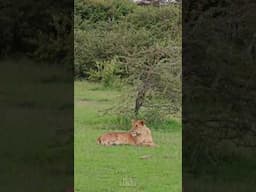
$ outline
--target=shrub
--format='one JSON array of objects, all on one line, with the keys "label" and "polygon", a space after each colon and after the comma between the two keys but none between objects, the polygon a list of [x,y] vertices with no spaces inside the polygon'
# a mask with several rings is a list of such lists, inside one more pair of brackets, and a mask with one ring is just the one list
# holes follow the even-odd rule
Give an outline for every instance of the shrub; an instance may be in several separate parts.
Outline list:
[{"label": "shrub", "polygon": [[91,80],[95,81],[100,80],[103,84],[105,87],[109,87],[113,86],[116,81],[120,79],[118,75],[119,69],[118,71],[117,59],[115,58],[109,61],[96,62],[96,69],[92,69],[88,72],[89,76],[89,80]]},{"label": "shrub", "polygon": [[[157,44],[163,47],[170,46],[170,44],[176,46],[180,46],[181,38],[181,17],[180,6],[172,5],[161,8],[153,7],[139,7],[132,3],[127,1],[118,1],[114,0],[110,1],[101,0],[91,1],[78,1],[75,10],[75,76],[89,79],[88,71],[96,69],[96,62],[110,60],[117,56],[120,58],[127,58],[133,56],[136,63],[136,53],[148,49],[152,46]],[[121,61],[119,68],[125,69],[122,72],[122,77],[127,77],[127,72]],[[114,16],[110,14],[112,9],[119,11],[114,11]]]},{"label": "shrub", "polygon": [[76,0],[75,3],[75,14],[80,16],[84,20],[88,20],[92,23],[95,23],[101,21],[105,21],[110,22],[118,20],[130,13],[135,9],[135,5],[132,2],[124,0]]}]

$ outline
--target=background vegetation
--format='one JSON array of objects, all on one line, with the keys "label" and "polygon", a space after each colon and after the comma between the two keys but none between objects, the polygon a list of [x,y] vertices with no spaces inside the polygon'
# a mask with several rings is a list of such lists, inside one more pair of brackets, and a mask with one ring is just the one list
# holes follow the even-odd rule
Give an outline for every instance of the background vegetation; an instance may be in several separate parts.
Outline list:
[{"label": "background vegetation", "polygon": [[81,0],[75,0],[75,7],[75,79],[84,79],[90,81],[103,83],[105,87],[121,87],[126,86],[128,91],[124,94],[124,98],[121,106],[117,107],[119,115],[125,114],[128,117],[137,116],[149,117],[149,113],[154,113],[152,120],[174,117],[180,117],[181,109],[181,9],[180,5],[172,5],[160,7],[146,6],[148,7],[141,7],[129,1],[109,0],[91,0],[87,1]]}]

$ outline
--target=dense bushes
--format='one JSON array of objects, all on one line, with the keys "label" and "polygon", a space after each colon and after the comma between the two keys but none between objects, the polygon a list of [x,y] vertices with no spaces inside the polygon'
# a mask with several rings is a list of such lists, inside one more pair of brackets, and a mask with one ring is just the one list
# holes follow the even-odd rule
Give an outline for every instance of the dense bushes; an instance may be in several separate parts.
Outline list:
[{"label": "dense bushes", "polygon": [[82,20],[86,20],[91,22],[92,23],[98,22],[101,21],[106,21],[106,22],[118,20],[122,18],[124,16],[130,13],[134,10],[135,5],[131,3],[125,2],[127,1],[113,0],[75,0],[75,5],[76,15],[82,18]]},{"label": "dense bushes", "polygon": [[171,5],[159,7],[150,6],[140,7],[128,0],[76,0],[75,7],[75,78],[83,78],[92,81],[101,81],[106,86],[110,87],[117,84],[118,81],[129,85],[128,93],[124,96],[121,104],[117,106],[117,111],[120,117],[124,114],[126,116],[141,115],[145,118],[162,120],[171,115],[180,115],[181,105],[181,9],[180,5]]},{"label": "dense bushes", "polygon": [[87,72],[92,69],[96,69],[96,63],[100,61],[110,60],[117,56],[119,57],[128,56],[135,53],[148,48],[157,44],[161,44],[161,46],[168,46],[171,42],[175,42],[176,46],[181,46],[181,28],[180,7],[173,5],[160,8],[154,7],[139,7],[129,1],[111,0],[112,1],[96,0],[85,1],[77,0],[75,4],[75,73],[76,77],[89,77]]}]

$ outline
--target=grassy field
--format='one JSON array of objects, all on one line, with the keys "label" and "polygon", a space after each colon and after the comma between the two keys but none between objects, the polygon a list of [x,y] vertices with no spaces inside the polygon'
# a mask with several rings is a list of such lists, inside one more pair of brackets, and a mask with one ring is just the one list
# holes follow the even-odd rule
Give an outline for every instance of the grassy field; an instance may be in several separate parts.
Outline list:
[{"label": "grassy field", "polygon": [[[126,146],[105,147],[96,144],[96,138],[106,131],[109,127],[113,127],[115,117],[110,115],[103,115],[99,112],[109,107],[116,101],[121,92],[117,90],[104,89],[100,85],[83,81],[79,82],[75,82],[75,191],[80,192],[167,192],[181,192],[181,125],[174,127],[170,127],[169,131],[154,130],[150,125],[146,123],[152,130],[153,137],[155,141],[160,147],[156,148],[149,148]],[[149,158],[142,158],[146,156]]]}]

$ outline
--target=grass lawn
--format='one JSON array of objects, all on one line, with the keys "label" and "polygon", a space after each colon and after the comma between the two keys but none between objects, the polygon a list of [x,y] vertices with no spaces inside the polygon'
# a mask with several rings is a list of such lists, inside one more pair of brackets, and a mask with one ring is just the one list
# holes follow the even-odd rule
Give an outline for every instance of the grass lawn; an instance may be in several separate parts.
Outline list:
[{"label": "grass lawn", "polygon": [[[96,144],[96,140],[98,136],[107,131],[108,127],[112,127],[115,117],[110,115],[102,115],[100,111],[109,107],[114,103],[120,94],[118,90],[103,89],[100,84],[89,83],[84,81],[79,82],[75,82],[75,163],[75,191],[79,192],[170,192],[181,192],[181,162],[181,127],[180,123],[174,130],[170,126],[170,131],[152,130],[153,138],[159,146],[158,148],[135,147],[129,146],[122,146],[106,147]],[[145,156],[149,158],[142,158]],[[146,123],[149,127],[151,126]]]}]

